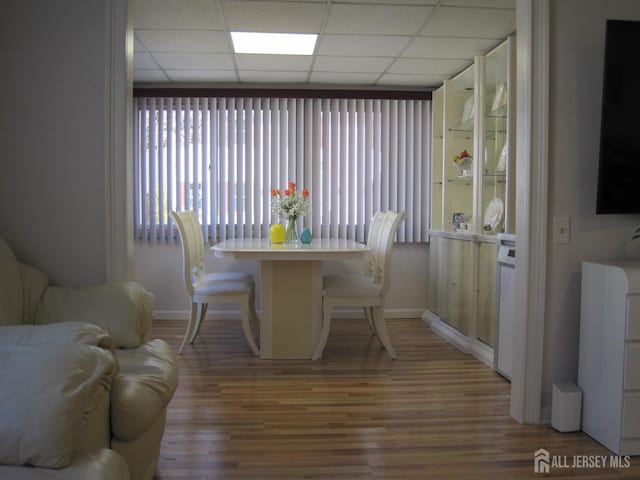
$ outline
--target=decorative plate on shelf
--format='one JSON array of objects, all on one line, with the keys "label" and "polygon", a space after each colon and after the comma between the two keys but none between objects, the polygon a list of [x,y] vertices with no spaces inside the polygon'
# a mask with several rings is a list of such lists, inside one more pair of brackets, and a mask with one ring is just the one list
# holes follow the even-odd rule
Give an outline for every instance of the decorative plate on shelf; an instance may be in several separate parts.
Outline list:
[{"label": "decorative plate on shelf", "polygon": [[500,172],[504,172],[506,169],[507,160],[508,154],[508,141],[507,143],[506,141],[501,150],[496,167],[496,171]]},{"label": "decorative plate on shelf", "polygon": [[502,221],[504,213],[504,203],[502,199],[495,197],[489,202],[484,214],[483,231],[488,232],[494,232],[498,228]]},{"label": "decorative plate on shelf", "polygon": [[502,107],[506,106],[507,102],[507,93],[506,86],[504,82],[499,82],[496,88],[493,100],[491,110],[493,112],[500,109]]},{"label": "decorative plate on shelf", "polygon": [[461,118],[461,123],[469,120],[473,118],[475,114],[475,107],[474,94],[467,98],[464,104],[462,113]]}]

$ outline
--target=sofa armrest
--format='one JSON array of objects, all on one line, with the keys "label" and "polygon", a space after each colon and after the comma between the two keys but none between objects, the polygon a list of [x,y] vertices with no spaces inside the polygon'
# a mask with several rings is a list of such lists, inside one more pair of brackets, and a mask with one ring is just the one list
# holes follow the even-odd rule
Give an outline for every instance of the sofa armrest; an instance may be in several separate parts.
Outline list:
[{"label": "sofa armrest", "polygon": [[110,391],[112,379],[116,372],[116,362],[112,353],[107,350],[92,346],[63,344],[39,344],[35,345],[0,345],[0,437],[0,464],[11,465],[27,465],[50,468],[63,468],[68,466],[79,445],[87,419],[102,403]]},{"label": "sofa armrest", "polygon": [[36,312],[35,321],[37,325],[69,321],[82,322],[98,325],[104,329],[112,336],[115,348],[134,348],[148,340],[152,319],[155,297],[136,282],[114,282],[91,287],[79,288],[66,288],[51,286],[46,289]]},{"label": "sofa armrest", "polygon": [[114,377],[111,395],[111,422],[112,434],[120,440],[134,440],[143,434],[166,408],[172,398],[178,383],[178,369],[175,354],[171,348],[164,340],[154,339],[135,349],[117,350],[115,354],[119,365],[119,373]]}]

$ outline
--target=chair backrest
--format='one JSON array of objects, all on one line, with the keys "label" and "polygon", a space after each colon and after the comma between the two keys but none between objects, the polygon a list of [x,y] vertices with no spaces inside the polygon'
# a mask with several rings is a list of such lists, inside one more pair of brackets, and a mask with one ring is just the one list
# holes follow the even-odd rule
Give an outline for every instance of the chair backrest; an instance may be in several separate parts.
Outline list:
[{"label": "chair backrest", "polygon": [[373,279],[374,279],[378,268],[379,255],[379,251],[376,247],[379,243],[379,239],[382,227],[385,221],[388,212],[377,211],[372,220],[371,226],[367,238],[367,245],[371,249],[368,256],[365,275]]},{"label": "chair backrest", "polygon": [[185,286],[189,294],[193,294],[195,285],[205,273],[204,264],[204,242],[199,221],[193,211],[187,211],[181,212],[171,211],[170,216],[176,223],[180,236],[182,248],[182,257],[184,280]]},{"label": "chair backrest", "polygon": [[401,223],[406,217],[405,212],[394,212],[390,211],[386,213],[380,229],[380,233],[378,237],[378,242],[372,249],[376,251],[377,259],[377,267],[375,273],[374,282],[381,285],[383,296],[386,292],[389,285],[389,276],[391,255],[391,251],[393,247],[395,235]]}]

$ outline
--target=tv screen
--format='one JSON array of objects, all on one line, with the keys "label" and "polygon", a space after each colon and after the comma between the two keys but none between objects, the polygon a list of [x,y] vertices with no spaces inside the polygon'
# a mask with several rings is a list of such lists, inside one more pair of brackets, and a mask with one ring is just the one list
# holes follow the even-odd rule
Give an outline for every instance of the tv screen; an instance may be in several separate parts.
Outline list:
[{"label": "tv screen", "polygon": [[606,28],[600,145],[596,214],[640,213],[640,50],[637,46],[640,39],[640,21],[607,20]]}]

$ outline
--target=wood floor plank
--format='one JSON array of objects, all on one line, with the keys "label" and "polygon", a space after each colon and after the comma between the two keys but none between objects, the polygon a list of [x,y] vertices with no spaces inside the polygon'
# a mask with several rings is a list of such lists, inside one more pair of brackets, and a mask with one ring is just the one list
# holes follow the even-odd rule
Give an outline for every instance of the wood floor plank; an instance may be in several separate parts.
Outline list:
[{"label": "wood floor plank", "polygon": [[[612,455],[609,451],[583,433],[558,433],[548,426],[519,425],[509,417],[509,383],[486,366],[435,336],[420,320],[390,320],[387,326],[399,359],[392,361],[369,332],[365,320],[334,321],[322,361],[262,360],[253,356],[245,341],[239,321],[206,321],[195,344],[187,346],[179,358],[180,382],[169,409],[156,480],[211,479],[399,479],[523,479],[547,477],[570,479],[640,479],[640,457],[631,457],[631,468],[556,468],[546,475],[533,473],[534,451],[545,447],[552,455],[566,456],[570,465],[575,455]],[[151,333],[177,347],[184,333],[185,321],[156,320]]]}]

